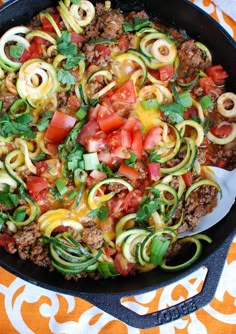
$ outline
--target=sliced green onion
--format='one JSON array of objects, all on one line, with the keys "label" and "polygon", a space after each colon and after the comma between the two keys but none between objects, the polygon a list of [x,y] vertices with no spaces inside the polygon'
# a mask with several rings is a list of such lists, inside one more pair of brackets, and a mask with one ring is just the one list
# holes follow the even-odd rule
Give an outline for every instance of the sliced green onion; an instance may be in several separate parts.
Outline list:
[{"label": "sliced green onion", "polygon": [[87,112],[82,106],[76,113],[75,115],[77,119],[78,118],[80,120],[82,120],[86,117],[87,113]]},{"label": "sliced green onion", "polygon": [[23,222],[25,220],[27,213],[25,209],[20,208],[18,209],[14,212],[14,216],[13,217],[16,222]]},{"label": "sliced green onion", "polygon": [[202,97],[199,102],[201,105],[203,109],[204,110],[208,109],[208,108],[213,106],[213,103],[210,97],[211,96],[206,95]]},{"label": "sliced green onion", "polygon": [[143,101],[142,100],[141,104],[144,109],[144,110],[157,109],[159,108],[159,104],[157,100],[158,99],[151,99]]},{"label": "sliced green onion", "polygon": [[92,170],[97,169],[98,165],[99,165],[99,161],[98,157],[97,152],[93,152],[95,153],[88,153],[83,155],[83,157],[85,165],[85,170]]},{"label": "sliced green onion", "polygon": [[192,106],[192,100],[191,95],[189,91],[186,91],[179,94],[179,101],[181,105],[185,108],[188,108]]},{"label": "sliced green onion", "polygon": [[69,200],[70,199],[73,199],[77,194],[77,192],[74,188],[68,195]]},{"label": "sliced green onion", "polygon": [[87,177],[87,173],[82,169],[78,168],[74,171],[74,182],[76,186],[78,186],[82,183],[85,183]]},{"label": "sliced green onion", "polygon": [[153,264],[159,265],[162,263],[163,259],[164,256],[169,246],[170,242],[171,241],[167,239],[160,236],[156,236],[153,240],[150,247],[150,262]]},{"label": "sliced green onion", "polygon": [[67,191],[68,189],[63,179],[60,178],[55,181],[55,182],[57,189],[60,194],[61,195],[63,196]]},{"label": "sliced green onion", "polygon": [[160,110],[164,112],[172,111],[173,112],[182,114],[183,112],[183,106],[180,104],[176,103],[173,103],[169,104],[165,104],[160,106]]}]

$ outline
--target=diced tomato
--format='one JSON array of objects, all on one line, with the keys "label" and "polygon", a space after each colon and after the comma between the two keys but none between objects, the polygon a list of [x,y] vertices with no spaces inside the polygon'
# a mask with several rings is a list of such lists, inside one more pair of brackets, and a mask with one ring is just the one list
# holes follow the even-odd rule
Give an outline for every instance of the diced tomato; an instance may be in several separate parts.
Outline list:
[{"label": "diced tomato", "polygon": [[123,129],[127,130],[131,132],[135,132],[136,130],[140,130],[142,128],[142,124],[140,120],[132,116],[130,117],[129,117],[123,126]]},{"label": "diced tomato", "polygon": [[109,258],[115,254],[116,254],[116,249],[108,246],[104,247],[103,249],[107,257]]},{"label": "diced tomato", "polygon": [[227,162],[226,161],[222,159],[218,159],[215,164],[217,167],[221,168],[225,168],[227,164]]},{"label": "diced tomato", "polygon": [[184,118],[185,120],[190,119],[193,117],[191,116],[196,116],[196,117],[198,116],[198,112],[196,108],[192,107],[188,108],[184,113]]},{"label": "diced tomato", "polygon": [[155,126],[149,130],[144,140],[143,147],[145,151],[151,152],[158,144],[161,141],[162,137],[162,128],[158,126]]},{"label": "diced tomato", "polygon": [[109,56],[111,53],[111,51],[109,47],[103,44],[99,44],[95,45],[95,54],[97,51],[98,56],[93,57],[97,60],[103,57]]},{"label": "diced tomato", "polygon": [[149,179],[152,181],[156,181],[160,179],[161,175],[160,166],[160,164],[156,162],[149,162],[147,166]]},{"label": "diced tomato", "polygon": [[77,96],[73,95],[69,97],[67,101],[68,106],[72,107],[73,108],[79,108],[80,104],[79,100],[78,100]]},{"label": "diced tomato", "polygon": [[174,76],[175,72],[175,70],[173,64],[170,64],[163,66],[158,69],[159,72],[159,76],[161,81],[165,81],[169,80]]},{"label": "diced tomato", "polygon": [[[42,30],[46,32],[55,32],[54,28],[53,27],[46,17],[42,17]],[[53,18],[58,27],[59,27],[60,19],[60,14],[54,13],[56,14],[50,14]]]},{"label": "diced tomato", "polygon": [[127,37],[128,36],[123,35],[119,38],[118,42],[118,46],[121,51],[124,52],[129,49],[130,43]]},{"label": "diced tomato", "polygon": [[107,176],[108,175],[104,172],[102,172],[97,170],[93,170],[90,174],[91,177],[97,181],[105,179]]},{"label": "diced tomato", "polygon": [[50,122],[48,129],[47,129],[44,137],[46,140],[55,144],[59,144],[63,141],[75,124],[76,122],[76,118],[59,111],[55,111],[55,112]]},{"label": "diced tomato", "polygon": [[138,160],[140,160],[142,157],[142,149],[143,145],[142,132],[140,130],[136,130],[133,134],[131,149],[135,154]]},{"label": "diced tomato", "polygon": [[66,232],[69,228],[69,226],[65,226],[61,225],[57,227],[53,230],[53,233],[59,233]]},{"label": "diced tomato", "polygon": [[222,90],[218,87],[217,87],[215,83],[212,79],[213,78],[207,77],[203,77],[199,79],[199,84],[202,89],[203,87],[204,92],[211,97],[216,99],[216,98],[222,94]]},{"label": "diced tomato", "polygon": [[97,152],[105,149],[106,147],[106,135],[104,132],[100,131],[94,135],[85,139],[85,141],[84,146],[85,146],[87,151],[91,153],[92,152]]},{"label": "diced tomato", "polygon": [[105,118],[112,114],[113,114],[113,110],[107,105],[101,104],[103,105],[99,105],[97,112],[97,120]]},{"label": "diced tomato", "polygon": [[45,40],[42,38],[38,37],[34,37],[32,40],[28,49],[24,49],[19,61],[24,62],[30,59],[40,57],[43,53],[43,44],[45,44]]},{"label": "diced tomato", "polygon": [[193,180],[192,179],[192,175],[191,171],[188,171],[188,172],[182,175],[184,181],[187,187],[191,186]]},{"label": "diced tomato", "polygon": [[211,133],[217,137],[221,137],[220,138],[229,136],[232,132],[233,130],[231,125],[224,124],[219,127],[212,127],[210,130]]},{"label": "diced tomato", "polygon": [[124,119],[122,117],[115,113],[113,113],[105,117],[101,118],[98,119],[98,123],[102,131],[107,132],[105,133],[110,132],[119,129],[123,124],[124,123]]},{"label": "diced tomato", "polygon": [[88,118],[89,122],[91,120],[96,120],[98,115],[99,107],[100,109],[100,104],[98,104],[94,107],[91,107],[90,105],[88,112]]},{"label": "diced tomato", "polygon": [[151,75],[152,76],[158,80],[160,80],[160,78],[159,71],[154,69],[149,69],[148,71]]},{"label": "diced tomato", "polygon": [[28,176],[26,183],[26,186],[30,196],[32,196],[33,199],[37,201],[38,200],[37,195],[42,191],[50,186],[48,180],[42,177],[38,176]]},{"label": "diced tomato", "polygon": [[121,164],[118,170],[118,173],[122,175],[131,180],[134,180],[140,177],[140,173],[134,168],[125,164],[126,163],[121,163]]},{"label": "diced tomato", "polygon": [[137,211],[141,202],[143,198],[143,196],[141,190],[137,189],[135,189],[135,190],[128,193],[125,197],[121,206],[122,213],[125,215],[131,213],[133,213]]},{"label": "diced tomato", "polygon": [[6,233],[2,233],[1,235],[0,233],[0,246],[2,247],[6,247],[10,245],[14,245],[15,243],[15,239],[13,237]]},{"label": "diced tomato", "polygon": [[110,152],[100,151],[102,152],[98,152],[98,158],[100,162],[104,162],[106,165],[111,166],[112,166],[113,160],[113,158]]},{"label": "diced tomato", "polygon": [[120,146],[111,150],[112,157],[114,157],[120,159],[129,159],[130,157],[130,152],[126,149],[128,148]]},{"label": "diced tomato", "polygon": [[121,146],[127,148],[127,149],[131,148],[132,141],[132,137],[130,131],[124,130],[126,129],[122,129],[120,130],[121,138],[121,143],[120,141]]},{"label": "diced tomato", "polygon": [[47,145],[47,149],[50,153],[52,155],[57,155],[58,153],[58,145],[52,143],[48,143]]},{"label": "diced tomato", "polygon": [[207,75],[213,80],[216,85],[220,86],[225,84],[225,80],[228,76],[227,72],[223,70],[223,69],[222,65],[216,65],[208,68],[206,70]]},{"label": "diced tomato", "polygon": [[111,97],[111,101],[116,101],[130,103],[135,103],[136,101],[136,94],[133,80],[129,80],[117,89]]},{"label": "diced tomato", "polygon": [[133,268],[134,266],[134,264],[128,262],[124,256],[120,253],[117,253],[114,260],[115,265],[118,272],[123,276],[127,276]]},{"label": "diced tomato", "polygon": [[35,166],[36,166],[37,175],[41,177],[45,178],[51,181],[52,180],[59,177],[61,172],[61,164],[59,160],[60,159],[54,158],[52,159],[50,159],[42,161],[36,162]]},{"label": "diced tomato", "polygon": [[99,126],[97,122],[93,119],[89,121],[84,125],[77,138],[77,142],[81,144],[81,145],[85,145],[85,142],[87,138],[91,137],[96,134],[97,131],[99,131]]},{"label": "diced tomato", "polygon": [[71,32],[71,42],[76,44],[79,43],[83,43],[85,40],[85,38],[81,35],[75,32]]}]

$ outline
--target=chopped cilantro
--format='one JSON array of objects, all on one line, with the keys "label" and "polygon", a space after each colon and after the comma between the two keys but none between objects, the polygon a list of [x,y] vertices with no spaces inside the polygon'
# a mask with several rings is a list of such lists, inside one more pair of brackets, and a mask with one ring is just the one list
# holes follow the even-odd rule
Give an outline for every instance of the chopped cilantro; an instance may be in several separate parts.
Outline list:
[{"label": "chopped cilantro", "polygon": [[8,137],[12,135],[16,135],[21,136],[27,140],[29,140],[35,138],[36,134],[29,126],[33,119],[33,116],[29,114],[22,115],[18,117],[14,120],[10,118],[10,116],[6,113],[5,113],[1,116],[0,123],[0,135],[4,137]]},{"label": "chopped cilantro", "polygon": [[133,25],[126,21],[123,22],[123,29],[125,32],[138,31],[143,28],[147,27],[151,27],[153,26],[152,22],[146,19],[141,18],[137,17],[134,17],[134,23]]},{"label": "chopped cilantro", "polygon": [[77,46],[75,43],[71,43],[71,36],[69,32],[67,31],[62,31],[62,35],[57,40],[57,49],[60,54],[67,56],[76,56],[77,54]]},{"label": "chopped cilantro", "polygon": [[12,58],[19,59],[21,56],[24,50],[24,45],[20,43],[19,43],[15,45],[11,45],[10,48],[10,55]]},{"label": "chopped cilantro", "polygon": [[105,206],[100,206],[102,207],[89,211],[91,212],[87,215],[92,218],[97,218],[102,222],[103,222],[107,219],[109,212],[109,208]]},{"label": "chopped cilantro", "polygon": [[160,110],[164,112],[165,116],[167,116],[171,122],[176,123],[182,122],[184,120],[183,115],[184,111],[184,107],[180,104],[176,103],[170,103],[172,104],[168,104],[162,105],[160,106]]},{"label": "chopped cilantro", "polygon": [[7,214],[2,211],[0,211],[0,230],[2,227],[9,218],[8,214]]},{"label": "chopped cilantro", "polygon": [[41,152],[38,156],[31,158],[31,160],[36,162],[44,160],[46,158],[46,154],[43,152]]},{"label": "chopped cilantro", "polygon": [[136,211],[137,217],[136,215],[136,220],[141,223],[145,221],[157,210],[159,206],[162,202],[160,198],[160,193],[157,189],[153,188],[150,188],[149,190],[151,194],[150,195],[150,196],[145,195],[141,203],[137,212]]},{"label": "chopped cilantro", "polygon": [[61,201],[62,200],[62,196],[57,189],[53,188],[50,188],[49,191],[52,196],[59,201]]},{"label": "chopped cilantro", "polygon": [[68,71],[67,71],[60,69],[58,72],[58,81],[62,83],[63,84],[75,84],[77,80],[73,74]]},{"label": "chopped cilantro", "polygon": [[36,126],[39,131],[44,131],[47,127],[48,129],[49,123],[49,121],[52,117],[53,116],[51,112],[46,111],[38,124],[36,124]]},{"label": "chopped cilantro", "polygon": [[152,162],[159,162],[161,157],[160,156],[158,153],[156,148],[155,148],[150,152],[149,157],[149,161]]},{"label": "chopped cilantro", "polygon": [[128,151],[130,152],[130,158],[125,160],[124,161],[125,164],[131,166],[133,166],[137,159],[137,158],[136,154],[132,151]]},{"label": "chopped cilantro", "polygon": [[63,68],[67,70],[71,70],[72,69],[78,65],[80,61],[85,59],[85,55],[83,54],[79,54],[81,55],[76,55],[74,56],[70,55],[68,56],[66,61],[63,65]]},{"label": "chopped cilantro", "polygon": [[114,174],[110,168],[111,167],[109,167],[104,163],[103,162],[99,164],[97,168],[99,171],[106,173],[108,178],[114,177],[115,174]]},{"label": "chopped cilantro", "polygon": [[100,99],[90,99],[89,104],[94,107],[99,103],[100,103]]}]

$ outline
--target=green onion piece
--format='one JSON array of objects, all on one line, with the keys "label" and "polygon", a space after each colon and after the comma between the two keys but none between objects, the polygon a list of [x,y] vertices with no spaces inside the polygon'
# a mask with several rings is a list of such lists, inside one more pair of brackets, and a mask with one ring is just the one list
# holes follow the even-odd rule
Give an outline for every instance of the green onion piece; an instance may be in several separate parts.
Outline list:
[{"label": "green onion piece", "polygon": [[2,109],[3,105],[3,101],[1,99],[0,101],[0,112]]},{"label": "green onion piece", "polygon": [[80,120],[82,120],[86,117],[87,113],[87,112],[84,108],[80,108],[76,113],[75,115],[77,119],[78,118]]},{"label": "green onion piece", "polygon": [[63,196],[67,191],[68,189],[63,179],[60,178],[55,181],[55,182],[57,189],[60,194],[61,195]]},{"label": "green onion piece", "polygon": [[69,200],[70,199],[73,199],[77,194],[77,192],[74,188],[68,195]]},{"label": "green onion piece", "polygon": [[144,109],[144,110],[157,109],[159,108],[159,104],[157,100],[158,99],[151,99],[143,101],[142,100],[141,104]]},{"label": "green onion piece", "polygon": [[191,95],[189,91],[186,91],[179,94],[179,99],[180,103],[184,108],[188,108],[192,106],[192,100]]},{"label": "green onion piece", "polygon": [[74,171],[74,182],[76,186],[80,185],[81,183],[85,183],[87,177],[87,173],[82,169],[78,168]]},{"label": "green onion piece", "polygon": [[92,170],[97,169],[98,165],[99,165],[99,161],[98,157],[97,152],[93,152],[95,153],[88,153],[83,155],[83,157],[85,165],[85,170]]},{"label": "green onion piece", "polygon": [[213,103],[210,97],[211,96],[206,95],[202,97],[199,102],[201,105],[203,109],[204,110],[208,109],[208,108],[213,106]]},{"label": "green onion piece", "polygon": [[156,236],[153,240],[150,247],[150,261],[152,264],[159,265],[162,263],[163,259],[164,256],[169,246],[170,242],[171,241],[167,239],[159,236]]},{"label": "green onion piece", "polygon": [[22,99],[17,99],[13,104],[10,109],[11,114],[16,117],[23,116],[21,115],[29,114],[30,112],[30,108],[26,100]]},{"label": "green onion piece", "polygon": [[179,95],[176,88],[175,84],[172,82],[170,84],[171,89],[173,93],[174,97],[176,103],[180,103]]}]

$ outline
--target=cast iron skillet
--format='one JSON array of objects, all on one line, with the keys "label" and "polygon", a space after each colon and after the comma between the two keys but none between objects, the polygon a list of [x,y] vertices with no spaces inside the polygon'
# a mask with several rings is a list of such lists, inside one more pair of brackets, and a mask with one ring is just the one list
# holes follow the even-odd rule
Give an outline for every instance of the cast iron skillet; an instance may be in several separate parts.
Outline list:
[{"label": "cast iron skillet", "polygon": [[[235,233],[235,227],[236,205],[234,205],[229,214],[217,225],[207,231],[208,235],[212,237],[213,243],[205,246],[201,259],[188,269],[175,273],[167,273],[157,269],[153,271],[133,277],[121,277],[96,281],[86,278],[78,282],[66,281],[57,272],[50,273],[46,270],[26,261],[20,260],[17,256],[11,255],[0,249],[0,264],[7,270],[29,282],[42,287],[62,293],[78,296],[88,301],[117,318],[134,327],[141,328],[154,327],[177,319],[197,310],[210,302],[214,295],[223,267],[229,246]],[[230,36],[209,16],[189,2],[184,0],[158,0],[116,1],[111,2],[113,7],[119,7],[126,11],[145,9],[152,17],[157,16],[163,22],[181,29],[186,29],[189,35],[207,45],[212,52],[214,64],[222,64],[230,76],[227,83],[229,91],[236,92],[236,45]],[[139,294],[166,286],[188,275],[201,266],[207,266],[208,272],[203,289],[199,294],[173,307],[143,316],[137,314],[120,305],[120,299],[125,296]],[[53,0],[16,0],[4,5],[0,10],[0,34],[14,25],[25,24],[37,13],[48,6],[57,5],[57,1]]]}]

